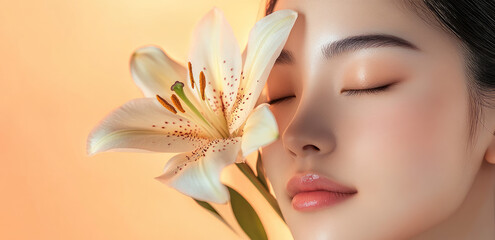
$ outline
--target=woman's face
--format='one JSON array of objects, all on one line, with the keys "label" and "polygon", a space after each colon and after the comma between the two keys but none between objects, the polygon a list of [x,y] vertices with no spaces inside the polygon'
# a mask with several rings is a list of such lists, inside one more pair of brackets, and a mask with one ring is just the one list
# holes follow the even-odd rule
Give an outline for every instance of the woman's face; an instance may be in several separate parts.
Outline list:
[{"label": "woman's face", "polygon": [[[469,191],[481,165],[486,144],[467,152],[469,106],[463,56],[455,38],[438,28],[427,23],[401,1],[390,0],[376,1],[349,0],[343,1],[313,0],[309,1],[279,0],[274,9],[294,9],[300,14],[284,48],[267,81],[267,100],[285,99],[274,103],[270,107],[279,124],[280,139],[262,149],[263,162],[284,216],[295,239],[402,239],[418,234],[446,219],[458,208]],[[318,174],[357,191],[337,204],[315,208],[318,196],[300,197],[294,203],[286,187],[289,180],[298,173]],[[391,84],[386,89],[372,93],[347,91],[380,87]]]}]

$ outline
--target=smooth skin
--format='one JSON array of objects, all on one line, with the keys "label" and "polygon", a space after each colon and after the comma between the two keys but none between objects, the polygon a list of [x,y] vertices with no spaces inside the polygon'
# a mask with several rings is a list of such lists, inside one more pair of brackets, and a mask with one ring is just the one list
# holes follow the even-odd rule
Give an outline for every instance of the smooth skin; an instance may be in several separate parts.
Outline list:
[{"label": "smooth skin", "polygon": [[[397,239],[495,239],[495,111],[486,107],[472,149],[467,148],[469,123],[468,81],[464,55],[457,39],[423,18],[401,1],[391,0],[352,0],[340,1],[318,0],[279,0],[274,9],[294,9],[300,14],[284,48],[285,57],[274,66],[267,82],[266,101],[284,98],[270,106],[279,126],[280,139],[262,149],[262,157],[266,173],[291,232],[296,240],[341,239],[374,239],[378,240]],[[287,182],[294,174],[306,171],[315,172],[355,189],[359,192],[351,198],[336,205],[312,211],[298,211],[293,208],[286,189]],[[417,48],[413,48],[398,44],[362,44],[357,47],[348,47],[334,54],[324,54],[323,47],[348,37],[379,34],[401,38]],[[374,88],[392,83],[385,91],[347,96],[347,90]]]}]

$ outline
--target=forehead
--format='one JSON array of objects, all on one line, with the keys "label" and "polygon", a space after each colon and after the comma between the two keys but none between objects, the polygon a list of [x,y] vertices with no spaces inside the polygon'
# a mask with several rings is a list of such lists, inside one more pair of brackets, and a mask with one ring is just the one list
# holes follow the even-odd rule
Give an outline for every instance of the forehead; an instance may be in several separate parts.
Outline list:
[{"label": "forehead", "polygon": [[334,0],[278,0],[274,10],[287,9],[294,9],[300,14],[285,48],[294,52],[296,58],[317,58],[321,53],[321,46],[328,43],[350,36],[368,34],[388,34],[400,37],[408,40],[419,45],[429,45],[434,46],[436,43],[431,41],[432,37],[441,37],[442,32],[428,24],[416,14],[412,7],[403,0]]},{"label": "forehead", "polygon": [[323,26],[333,32],[339,32],[346,33],[371,27],[373,28],[369,30],[382,30],[382,28],[393,28],[399,30],[403,28],[405,24],[417,23],[418,18],[413,10],[412,5],[405,0],[310,0],[278,0],[274,10],[286,9],[286,8],[295,10],[304,16],[305,22],[310,23],[307,30],[312,30],[311,27],[317,27],[321,32]]}]

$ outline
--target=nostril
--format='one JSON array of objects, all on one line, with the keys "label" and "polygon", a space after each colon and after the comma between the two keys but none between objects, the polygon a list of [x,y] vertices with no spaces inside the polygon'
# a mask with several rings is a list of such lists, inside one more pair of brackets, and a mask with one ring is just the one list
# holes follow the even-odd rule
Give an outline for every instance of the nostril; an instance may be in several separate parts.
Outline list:
[{"label": "nostril", "polygon": [[317,147],[313,145],[306,145],[303,147],[303,151],[304,149],[305,151],[311,149],[313,149],[317,151],[321,150]]}]

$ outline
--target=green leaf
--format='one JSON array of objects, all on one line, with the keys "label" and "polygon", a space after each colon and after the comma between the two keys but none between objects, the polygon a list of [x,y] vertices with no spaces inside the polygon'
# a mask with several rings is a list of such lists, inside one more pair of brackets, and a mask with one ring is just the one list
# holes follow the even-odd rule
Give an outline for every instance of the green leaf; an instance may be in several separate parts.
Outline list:
[{"label": "green leaf", "polygon": [[[247,162],[245,162],[242,164],[246,167],[241,168],[241,171],[243,171],[245,175],[249,175],[256,176],[256,175]],[[241,163],[237,163],[235,164],[239,164]]]},{"label": "green leaf", "polygon": [[268,238],[265,231],[263,226],[256,212],[245,198],[233,189],[227,185],[230,195],[230,199],[232,210],[239,224],[243,230],[251,239],[258,240],[267,240]]},{"label": "green leaf", "polygon": [[260,181],[267,191],[269,191],[268,185],[266,179],[263,167],[262,162],[261,156],[259,151],[258,150],[257,164],[256,162],[257,177]]},{"label": "green leaf", "polygon": [[236,165],[240,170],[251,182],[257,189],[268,202],[285,223],[285,219],[284,219],[280,209],[276,200],[272,194],[268,191],[260,181],[246,162],[242,162],[244,163],[235,163]]},{"label": "green leaf", "polygon": [[195,200],[196,204],[197,203],[202,207],[206,209],[216,217],[229,227],[232,231],[238,235],[238,234],[233,228],[230,224],[228,224],[226,220],[220,215],[212,205],[207,202],[192,198]]}]

